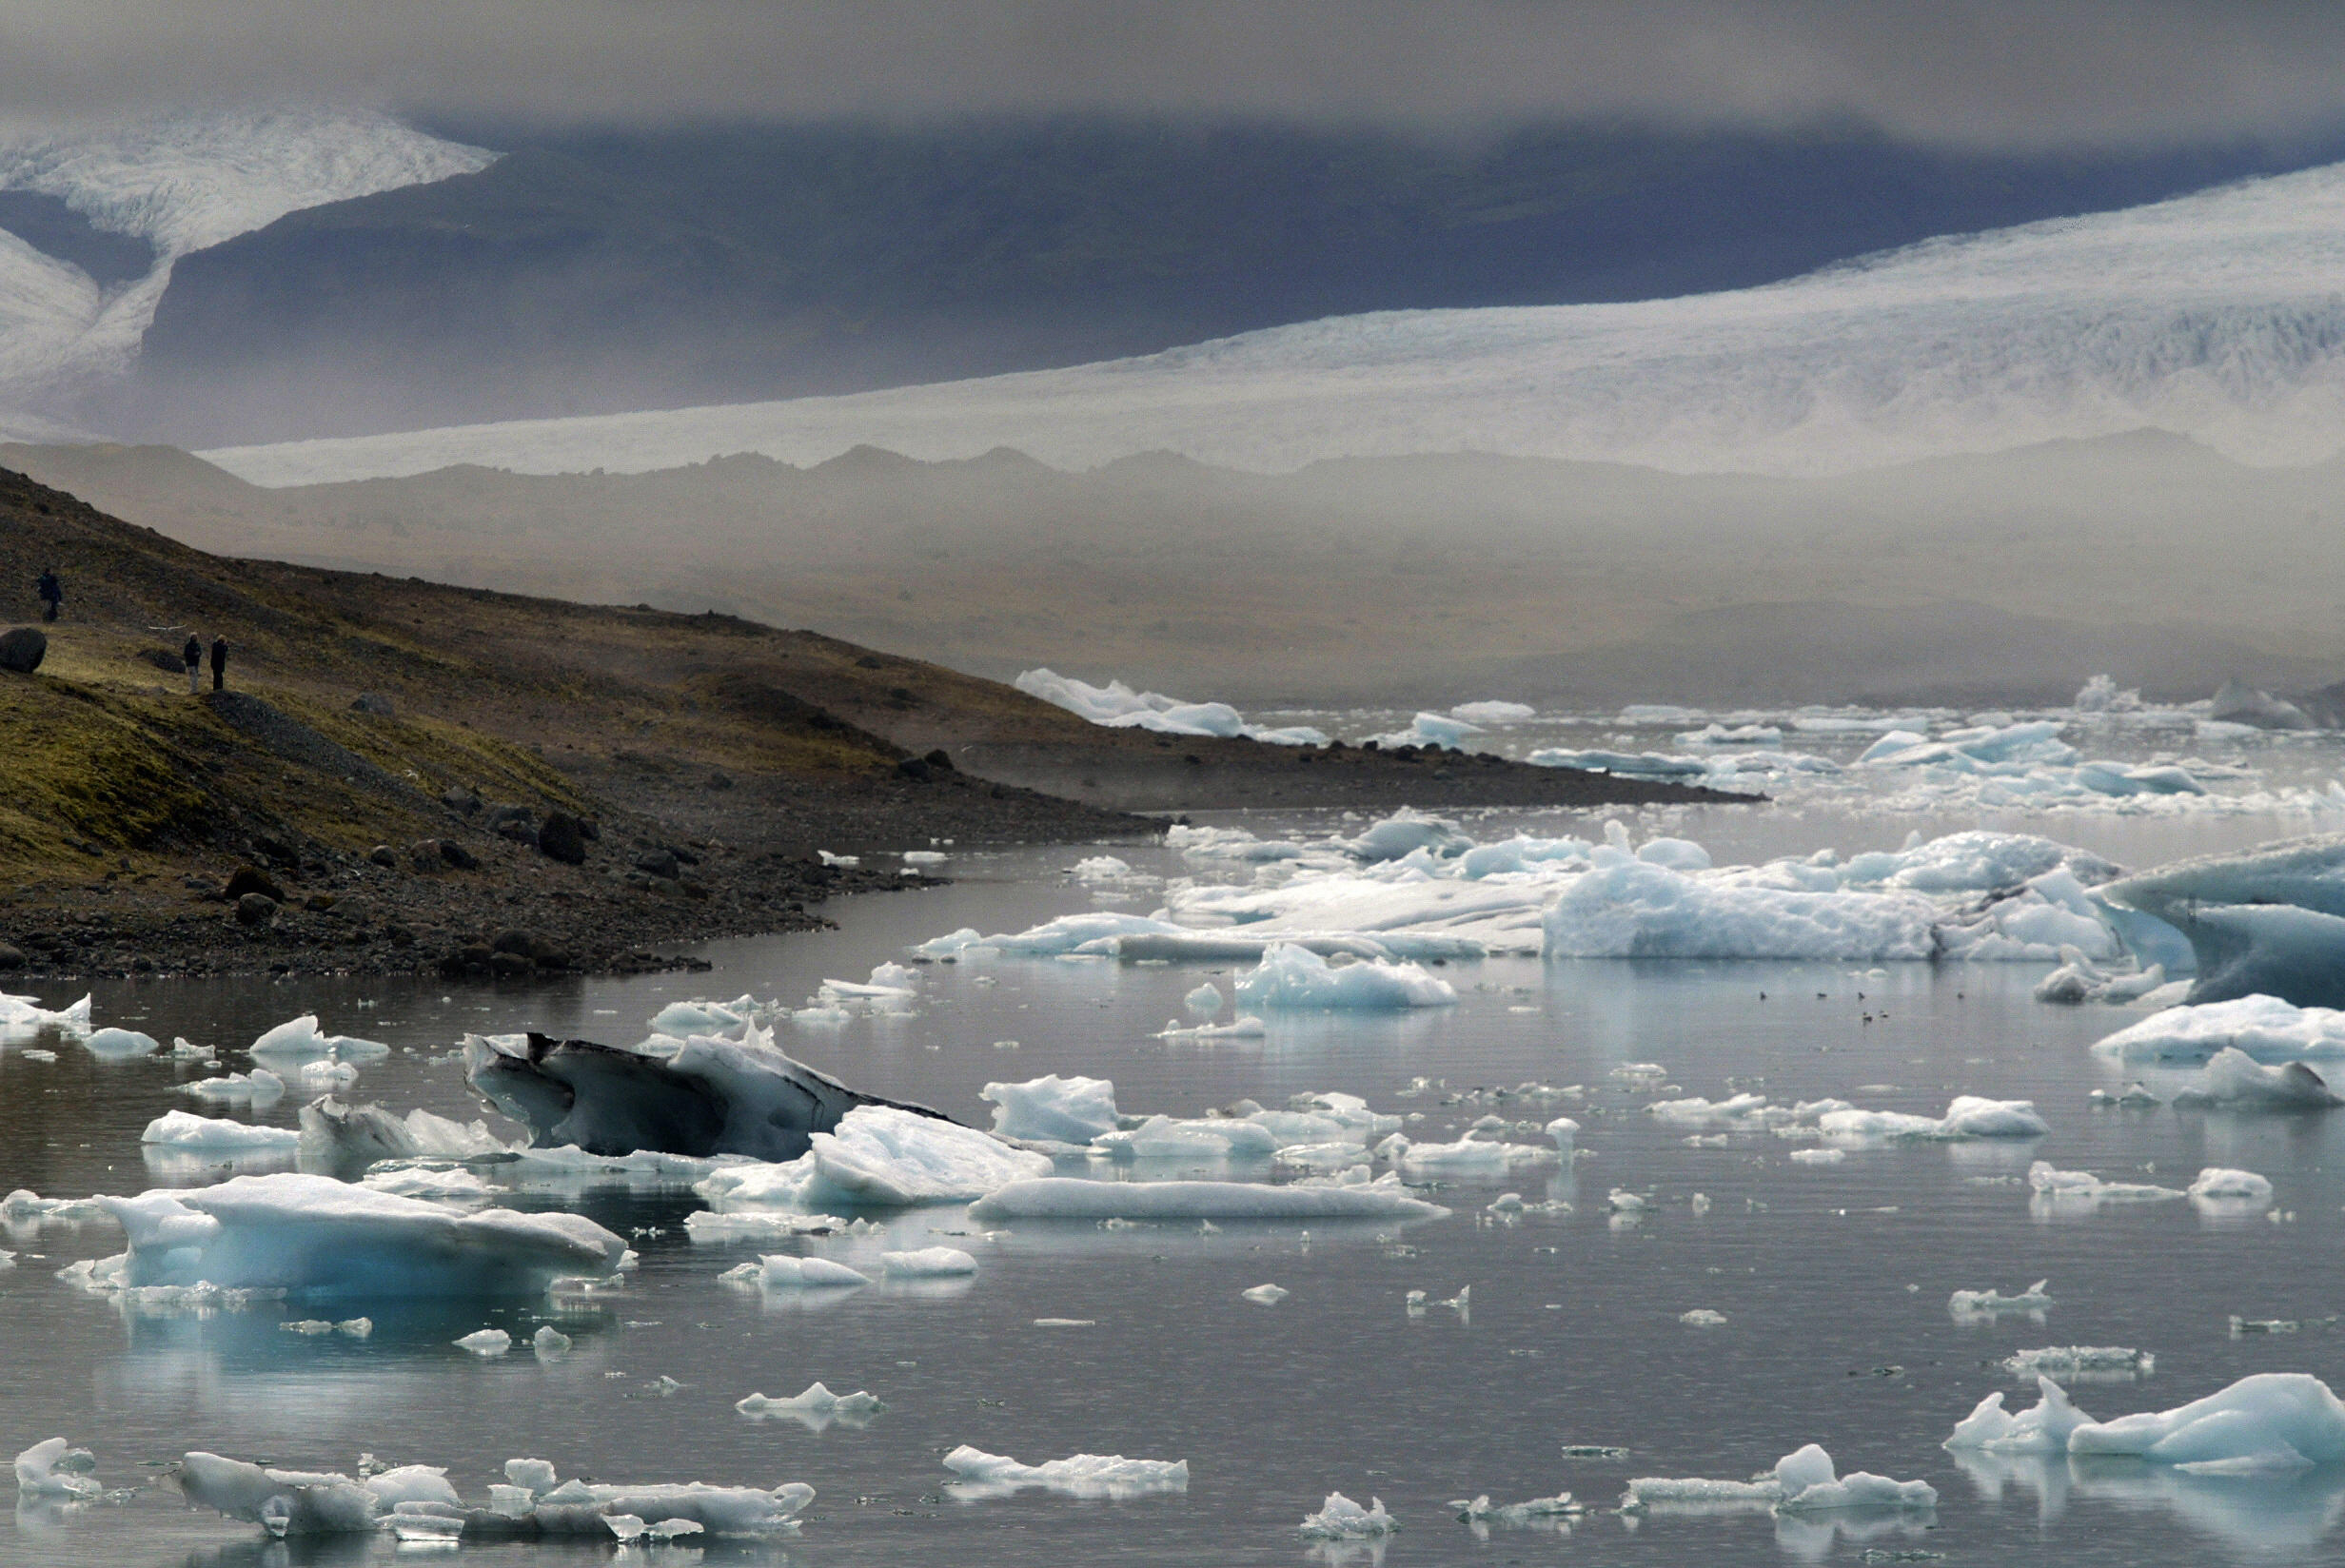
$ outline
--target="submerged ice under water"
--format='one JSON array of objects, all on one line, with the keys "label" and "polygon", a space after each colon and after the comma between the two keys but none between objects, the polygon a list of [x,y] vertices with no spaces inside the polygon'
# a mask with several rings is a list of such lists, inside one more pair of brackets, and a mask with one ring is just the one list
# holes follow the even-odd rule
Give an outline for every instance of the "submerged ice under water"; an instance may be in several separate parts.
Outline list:
[{"label": "submerged ice under water", "polygon": [[[816,1489],[794,1540],[640,1544],[711,1561],[1441,1563],[1499,1550],[1519,1561],[1853,1560],[1863,1549],[2062,1563],[2345,1562],[2345,1468],[2201,1475],[2117,1457],[1941,1446],[1990,1393],[2027,1406],[2045,1347],[2123,1346],[2137,1355],[2071,1390],[2099,1421],[2191,1405],[2255,1373],[2336,1375],[2334,1260],[2345,1211],[2345,1112],[2175,1102],[2171,1065],[2090,1049],[2141,1015],[2034,1000],[2049,963],[1424,959],[1454,1002],[1386,1010],[1267,1008],[1256,1034],[1165,1033],[1205,982],[1235,999],[1251,957],[1157,962],[966,953],[913,969],[912,998],[777,1022],[786,1049],[859,1088],[1054,1142],[1111,1140],[1100,1157],[1061,1156],[1055,1179],[1349,1182],[1368,1144],[1448,1215],[1262,1219],[1010,1201],[831,1211],[852,1227],[804,1235],[805,1215],[739,1209],[700,1227],[705,1164],[620,1173],[590,1161],[425,1160],[400,1173],[453,1208],[575,1209],[634,1250],[617,1283],[476,1299],[390,1296],[331,1303],[89,1293],[56,1273],[124,1249],[117,1225],[28,1199],[1,1206],[0,1344],[41,1347],[0,1369],[0,1435],[12,1454],[60,1435],[92,1452],[100,1497],[27,1497],[0,1530],[0,1563],[265,1561],[258,1527],[185,1507],[157,1469],[191,1448],[305,1472],[436,1466],[466,1499],[488,1496],[517,1454],[601,1482]],[[95,987],[93,1022],[214,1045],[221,1058],[93,1055],[49,1024],[0,1043],[0,1185],[56,1200],[197,1185],[293,1166],[287,1148],[140,1144],[147,1126],[187,1107],[291,1132],[311,1094],[191,1102],[186,1082],[255,1066],[242,1047],[297,1011],[384,1047],[338,1095],[470,1123],[461,1037],[525,1029],[629,1043],[671,1005],[744,993],[791,1005],[954,929],[1017,932],[1078,910],[1131,910],[1131,882],[1194,872],[1174,851],[1120,845],[1133,879],[1072,880],[1079,849],[961,855],[955,886],[839,905],[838,932],[712,945],[716,972],[513,990],[388,981],[108,983]],[[1926,1485],[1935,1509],[1615,1508],[1634,1479],[1752,1477],[1816,1443],[1840,1469]],[[1715,859],[1896,850],[1907,822],[1769,810],[1653,815],[1634,834],[1704,844]],[[2130,868],[2303,830],[2296,820],[2095,816],[2029,826]],[[2180,1193],[2207,1170],[2261,1177],[2269,1197],[2066,1202],[2030,1183],[2043,1169]],[[1185,1487],[969,1486],[956,1450],[1054,1478],[1185,1462]],[[1246,1099],[1281,1146],[1326,1123],[1291,1169],[1232,1166],[1206,1113]],[[1601,821],[1557,813],[1465,820],[1473,838],[1604,836]],[[1306,1537],[1332,1493],[1382,1507],[1396,1529]],[[581,1547],[511,1541],[463,1546],[467,1561],[568,1562]],[[2033,1104],[1974,1137],[1945,1124],[1960,1097]],[[854,1417],[773,1411],[815,1384],[857,1394]],[[1324,819],[1248,821],[1264,842],[1365,829]],[[291,1543],[289,1561],[371,1561],[368,1548]],[[2012,1310],[1950,1312],[1955,1293],[1993,1290]],[[1457,1508],[1457,1499],[1557,1499],[1572,1506]],[[486,1330],[511,1342],[499,1357],[458,1346]]]}]

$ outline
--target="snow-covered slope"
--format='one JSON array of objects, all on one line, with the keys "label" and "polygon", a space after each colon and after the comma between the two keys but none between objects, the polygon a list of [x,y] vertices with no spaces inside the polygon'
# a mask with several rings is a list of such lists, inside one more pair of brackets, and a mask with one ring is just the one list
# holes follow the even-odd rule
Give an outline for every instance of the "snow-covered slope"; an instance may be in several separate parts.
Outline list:
[{"label": "snow-covered slope", "polygon": [[146,239],[158,259],[147,276],[108,292],[81,269],[0,232],[0,425],[38,428],[41,421],[9,410],[37,408],[79,382],[121,372],[134,357],[178,257],[266,225],[294,210],[477,170],[493,160],[493,153],[424,135],[385,118],[303,112],[265,112],[160,119],[134,125],[0,142],[0,190],[29,190],[57,197],[98,228]]},{"label": "snow-covered slope", "polygon": [[412,473],[462,461],[540,472],[655,469],[748,450],[802,464],[867,441],[928,460],[970,456],[1007,443],[1061,467],[1085,467],[1137,451],[1167,448],[1220,464],[1275,471],[1330,456],[1466,450],[1636,462],[1683,471],[1823,472],[2152,426],[2192,435],[2250,462],[2311,461],[2336,451],[2345,429],[2345,165],[2244,183],[2127,210],[1930,242],[1766,287],[1628,304],[1394,312],[1324,320],[1113,363],[835,398],[506,423],[206,453],[245,478],[273,484]]}]

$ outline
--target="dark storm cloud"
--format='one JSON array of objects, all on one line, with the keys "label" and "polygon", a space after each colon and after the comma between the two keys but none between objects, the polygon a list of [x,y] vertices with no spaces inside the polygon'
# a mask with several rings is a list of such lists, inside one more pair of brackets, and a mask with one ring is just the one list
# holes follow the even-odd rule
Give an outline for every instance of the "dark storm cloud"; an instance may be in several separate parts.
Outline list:
[{"label": "dark storm cloud", "polygon": [[1363,120],[1435,126],[1565,116],[1777,124],[1853,118],[1924,139],[1996,145],[2171,141],[2292,132],[2345,114],[2345,6],[2086,0],[1732,0],[1563,4],[1519,0],[0,0],[0,114],[39,120],[252,101],[323,101],[445,115],[636,123],[702,118],[1060,111]]}]

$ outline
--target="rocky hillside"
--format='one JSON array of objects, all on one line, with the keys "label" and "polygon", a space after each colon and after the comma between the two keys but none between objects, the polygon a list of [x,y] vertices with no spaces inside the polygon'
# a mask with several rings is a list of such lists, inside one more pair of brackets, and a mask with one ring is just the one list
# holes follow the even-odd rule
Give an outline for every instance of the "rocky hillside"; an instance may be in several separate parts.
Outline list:
[{"label": "rocky hillside", "polygon": [[[720,617],[591,606],[204,554],[0,469],[0,615],[46,634],[37,674],[0,672],[0,966],[74,970],[444,967],[454,972],[648,965],[656,948],[714,934],[815,923],[808,904],[836,890],[906,884],[897,852],[932,844],[1085,839],[1147,833],[1152,822],[1018,786],[1027,777],[1164,809],[1254,803],[1582,803],[1655,798],[1671,792],[1606,777],[1406,755],[1366,755],[1105,731],[1003,685],[818,636]],[[189,635],[229,642],[227,691],[189,695],[178,652]],[[41,628],[33,585],[48,566],[63,577],[64,616]]]}]

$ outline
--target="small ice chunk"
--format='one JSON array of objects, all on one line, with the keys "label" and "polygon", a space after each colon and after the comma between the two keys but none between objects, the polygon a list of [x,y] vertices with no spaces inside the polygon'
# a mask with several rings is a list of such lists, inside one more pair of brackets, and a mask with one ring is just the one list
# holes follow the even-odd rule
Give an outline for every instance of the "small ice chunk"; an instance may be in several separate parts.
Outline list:
[{"label": "small ice chunk", "polygon": [[1192,1015],[1211,1018],[1221,1009],[1225,999],[1220,990],[1211,980],[1202,983],[1184,996],[1184,1008]]},{"label": "small ice chunk", "polygon": [[1713,1309],[1702,1308],[1687,1311],[1680,1315],[1679,1322],[1683,1324],[1697,1327],[1713,1327],[1725,1325],[1729,1320],[1725,1315]]},{"label": "small ice chunk", "polygon": [[20,1453],[14,1460],[14,1474],[20,1495],[27,1498],[89,1498],[100,1495],[105,1490],[95,1476],[95,1459],[89,1449],[73,1447],[67,1439],[60,1437],[43,1441]]},{"label": "small ice chunk", "polygon": [[266,1068],[256,1068],[248,1074],[231,1073],[224,1077],[204,1079],[178,1086],[178,1091],[209,1100],[251,1104],[257,1108],[272,1103],[286,1093],[286,1085],[281,1077]]},{"label": "small ice chunk", "polygon": [[1290,1295],[1289,1291],[1274,1284],[1265,1284],[1239,1292],[1243,1300],[1262,1305],[1275,1305],[1284,1301]]},{"label": "small ice chunk", "polygon": [[1291,942],[1278,942],[1266,949],[1257,967],[1238,979],[1235,989],[1240,1006],[1258,1009],[1403,1009],[1454,1005],[1456,990],[1414,963],[1371,959],[1337,966],[1310,949]]},{"label": "small ice chunk", "polygon": [[2270,1202],[2274,1191],[2271,1182],[2265,1177],[2251,1171],[2219,1167],[2206,1167],[2201,1170],[2186,1190],[2193,1200],[2208,1200],[2250,1204]]},{"label": "small ice chunk", "polygon": [[160,1049],[160,1043],[153,1037],[142,1032],[115,1027],[98,1029],[83,1038],[83,1044],[92,1054],[108,1058],[118,1059],[153,1054]]},{"label": "small ice chunk", "polygon": [[1308,1515],[1298,1526],[1300,1533],[1309,1539],[1333,1540],[1382,1540],[1400,1527],[1375,1496],[1366,1509],[1340,1492],[1330,1492],[1319,1511]]},{"label": "small ice chunk", "polygon": [[507,1353],[513,1342],[509,1333],[503,1329],[489,1327],[475,1331],[452,1343],[478,1357],[486,1358],[500,1357]]},{"label": "small ice chunk", "polygon": [[968,1252],[939,1245],[916,1250],[882,1252],[881,1261],[890,1277],[905,1279],[966,1277],[977,1273],[977,1263]]},{"label": "small ice chunk", "polygon": [[1949,1313],[1957,1319],[1988,1318],[2006,1313],[2041,1314],[2054,1304],[2047,1292],[2048,1280],[2039,1280],[2020,1293],[2006,1296],[1992,1288],[1981,1290],[1958,1289],[1950,1295]]},{"label": "small ice chunk", "polygon": [[2065,1378],[2095,1375],[2130,1377],[2148,1374],[2155,1369],[2155,1355],[2130,1347],[2068,1345],[2020,1350],[2000,1362],[2004,1370],[2019,1378],[2031,1379],[2040,1377]]},{"label": "small ice chunk", "polygon": [[531,1343],[534,1354],[542,1361],[556,1359],[570,1352],[573,1343],[571,1336],[562,1333],[549,1324],[542,1324],[532,1336]]},{"label": "small ice chunk", "polygon": [[204,1117],[175,1108],[147,1125],[140,1141],[145,1144],[178,1149],[226,1150],[292,1150],[298,1146],[299,1134],[292,1129],[253,1126],[229,1120]]},{"label": "small ice chunk", "polygon": [[[981,1088],[979,1098],[994,1105],[994,1131],[999,1138],[1085,1146],[1099,1134],[1114,1130],[1119,1124],[1112,1080],[1054,1074],[1019,1083],[990,1082]],[[1219,1007],[1219,993],[1214,991],[1214,1006]]]},{"label": "small ice chunk", "polygon": [[771,1291],[855,1287],[872,1284],[868,1276],[852,1267],[825,1258],[775,1254],[762,1256],[755,1266],[757,1283],[763,1289]]},{"label": "small ice chunk", "polygon": [[360,1061],[382,1058],[391,1053],[389,1046],[355,1037],[323,1034],[316,1014],[304,1014],[265,1031],[248,1049],[254,1057],[272,1056],[294,1062],[325,1058],[345,1061]]},{"label": "small ice chunk", "polygon": [[826,1418],[857,1421],[885,1411],[887,1405],[876,1396],[862,1389],[846,1395],[836,1394],[818,1380],[798,1395],[783,1398],[754,1393],[736,1402],[736,1410],[755,1420],[774,1415]]},{"label": "small ice chunk", "polygon": [[1797,1148],[1790,1151],[1788,1159],[1794,1163],[1818,1166],[1840,1164],[1845,1160],[1847,1152],[1843,1147],[1819,1147]]},{"label": "small ice chunk", "polygon": [[1397,1186],[1335,1186],[1207,1181],[1116,1182],[1054,1177],[1012,1183],[971,1205],[974,1219],[1178,1219],[1328,1220],[1347,1218],[1438,1218],[1449,1211],[1407,1193]]},{"label": "small ice chunk", "polygon": [[2039,1403],[2017,1415],[2004,1411],[2002,1391],[1989,1393],[1953,1431],[1942,1446],[1951,1451],[1971,1450],[2006,1454],[2060,1454],[2066,1451],[2070,1434],[2079,1426],[2091,1423],[2092,1418],[2075,1406],[2062,1389],[2048,1377],[2038,1375]]}]

